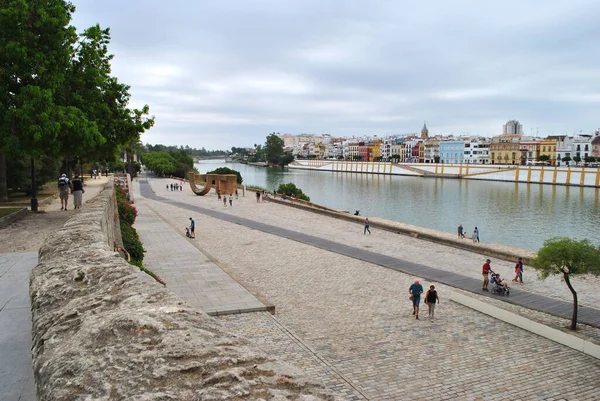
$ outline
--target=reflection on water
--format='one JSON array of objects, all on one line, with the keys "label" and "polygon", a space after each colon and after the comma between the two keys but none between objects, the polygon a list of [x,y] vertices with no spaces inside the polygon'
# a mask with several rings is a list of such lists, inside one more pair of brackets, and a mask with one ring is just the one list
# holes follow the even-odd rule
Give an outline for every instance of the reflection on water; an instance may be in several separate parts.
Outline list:
[{"label": "reflection on water", "polygon": [[454,233],[461,222],[470,235],[475,226],[479,227],[481,239],[485,242],[494,242],[536,250],[542,245],[544,240],[553,236],[566,236],[578,239],[587,238],[596,244],[600,243],[599,189],[518,183],[432,178],[425,178],[317,171],[257,167],[212,160],[198,163],[194,166],[202,173],[224,166],[240,171],[246,185],[257,185],[272,191],[282,183],[292,182],[311,198],[313,202],[336,209],[351,211],[358,209],[363,216],[379,217]]}]

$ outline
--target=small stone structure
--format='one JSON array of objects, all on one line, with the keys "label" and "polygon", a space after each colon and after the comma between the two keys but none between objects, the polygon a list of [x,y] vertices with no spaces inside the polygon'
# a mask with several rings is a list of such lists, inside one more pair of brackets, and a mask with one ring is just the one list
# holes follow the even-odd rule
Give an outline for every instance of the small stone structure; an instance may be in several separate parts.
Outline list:
[{"label": "small stone structure", "polygon": [[298,370],[260,352],[245,339],[228,334],[218,321],[199,310],[192,308],[113,251],[113,244],[118,241],[114,233],[119,230],[115,206],[114,188],[111,181],[102,192],[69,220],[62,229],[49,237],[40,250],[39,263],[32,272],[30,282],[33,328],[33,363],[38,400],[222,400],[226,399],[313,400],[335,400],[334,396],[320,385],[302,378]]},{"label": "small stone structure", "polygon": [[[237,186],[237,176],[234,174],[197,174],[190,172],[188,177],[191,189],[197,196],[204,196],[210,191],[213,185],[215,186],[217,193],[225,195],[235,193]],[[205,186],[203,189],[199,189],[196,185],[197,182],[205,182]]]}]

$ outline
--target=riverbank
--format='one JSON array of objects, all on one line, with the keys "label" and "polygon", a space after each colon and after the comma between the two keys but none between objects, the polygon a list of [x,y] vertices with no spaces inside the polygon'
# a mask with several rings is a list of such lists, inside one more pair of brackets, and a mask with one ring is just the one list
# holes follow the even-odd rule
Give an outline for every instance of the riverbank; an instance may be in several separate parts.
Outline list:
[{"label": "riverbank", "polygon": [[600,168],[540,166],[498,165],[464,164],[455,165],[447,164],[401,163],[379,162],[362,162],[315,160],[296,160],[287,167],[291,169],[300,169],[320,171],[410,176],[437,178],[448,178],[491,181],[514,182],[533,184],[562,185],[600,188]]}]

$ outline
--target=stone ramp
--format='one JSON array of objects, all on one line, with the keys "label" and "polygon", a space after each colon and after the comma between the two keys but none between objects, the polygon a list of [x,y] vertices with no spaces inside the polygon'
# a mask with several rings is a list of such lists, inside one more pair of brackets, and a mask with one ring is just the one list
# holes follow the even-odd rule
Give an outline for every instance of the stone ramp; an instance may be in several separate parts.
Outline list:
[{"label": "stone ramp", "polygon": [[191,306],[199,308],[209,315],[220,315],[262,311],[273,309],[264,304],[230,276],[193,245],[191,241],[199,241],[199,239],[189,239],[182,235],[189,217],[188,213],[183,210],[181,216],[168,216],[169,220],[183,223],[180,230],[175,229],[161,217],[159,212],[152,206],[152,202],[140,197],[136,204],[139,214],[135,225],[146,250],[144,261],[144,266],[153,271],[167,283],[167,287]]},{"label": "stone ramp", "polygon": [[0,254],[0,400],[13,400],[32,401],[37,399],[34,385],[31,350],[32,342],[32,330],[29,291],[29,277],[32,270],[38,263],[38,252]]}]

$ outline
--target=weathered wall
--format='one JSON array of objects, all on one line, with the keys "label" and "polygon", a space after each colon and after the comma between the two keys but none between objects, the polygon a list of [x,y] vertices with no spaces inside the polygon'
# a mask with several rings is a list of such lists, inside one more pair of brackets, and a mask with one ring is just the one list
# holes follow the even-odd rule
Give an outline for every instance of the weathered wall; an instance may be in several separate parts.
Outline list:
[{"label": "weathered wall", "polygon": [[218,322],[201,311],[191,308],[148,276],[127,263],[111,249],[110,226],[115,213],[113,191],[111,185],[71,218],[61,230],[49,237],[40,250],[39,263],[32,273],[30,283],[33,323],[33,360],[38,399],[43,400],[164,400],[287,399],[334,400],[333,396],[318,385],[308,381],[290,367],[283,365],[273,357],[262,354],[244,339],[227,334]]}]

